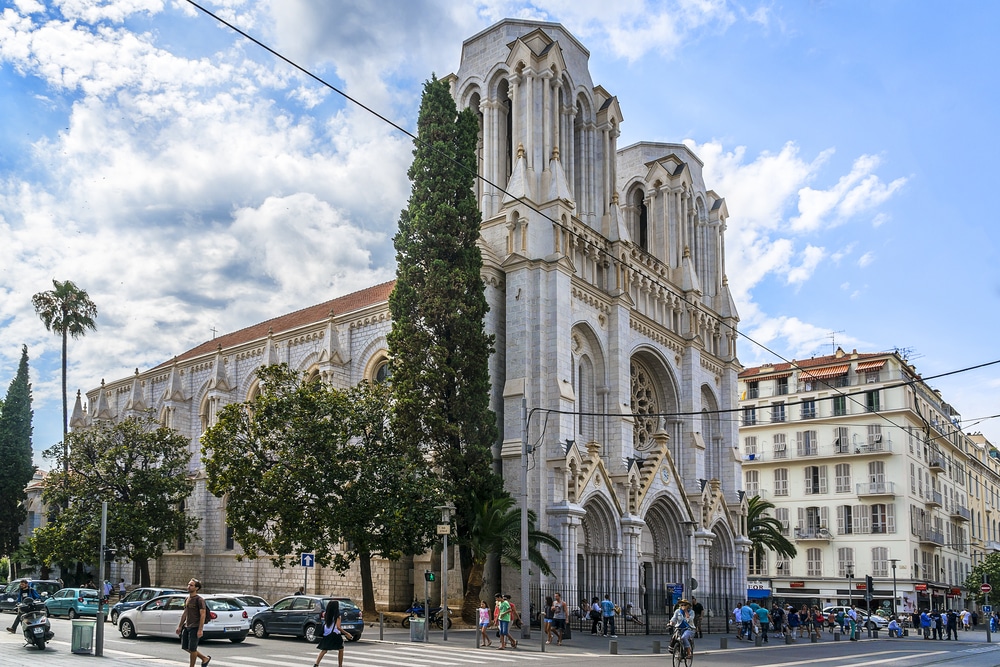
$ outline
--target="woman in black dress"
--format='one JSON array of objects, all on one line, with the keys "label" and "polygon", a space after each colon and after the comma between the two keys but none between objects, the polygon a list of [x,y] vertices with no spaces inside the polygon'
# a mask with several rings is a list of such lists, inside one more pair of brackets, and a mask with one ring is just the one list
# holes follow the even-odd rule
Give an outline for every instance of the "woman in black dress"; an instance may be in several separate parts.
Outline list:
[{"label": "woman in black dress", "polygon": [[328,651],[334,650],[338,651],[338,666],[343,667],[344,643],[345,638],[350,639],[351,635],[341,629],[341,616],[338,600],[329,600],[324,616],[324,623],[321,627],[322,634],[318,646],[320,652],[313,667],[318,667],[323,658]]}]

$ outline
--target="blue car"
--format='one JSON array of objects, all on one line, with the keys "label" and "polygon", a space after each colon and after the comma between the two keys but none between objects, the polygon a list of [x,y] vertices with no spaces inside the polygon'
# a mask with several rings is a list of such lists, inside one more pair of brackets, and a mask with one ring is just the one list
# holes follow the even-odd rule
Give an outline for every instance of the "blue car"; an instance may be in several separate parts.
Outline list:
[{"label": "blue car", "polygon": [[56,592],[44,602],[49,616],[58,616],[65,615],[70,619],[74,619],[80,616],[96,616],[98,607],[98,591],[94,589],[82,588],[64,588]]},{"label": "blue car", "polygon": [[163,595],[172,594],[187,594],[186,590],[166,588],[158,588],[144,587],[135,589],[130,592],[121,600],[110,608],[109,617],[112,624],[117,625],[120,616],[122,612],[135,608],[152,599]]}]

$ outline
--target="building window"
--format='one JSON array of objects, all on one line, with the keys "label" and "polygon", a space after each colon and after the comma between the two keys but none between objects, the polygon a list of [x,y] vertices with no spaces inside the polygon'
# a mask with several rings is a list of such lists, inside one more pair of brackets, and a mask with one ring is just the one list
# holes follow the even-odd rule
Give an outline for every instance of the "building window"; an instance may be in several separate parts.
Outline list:
[{"label": "building window", "polygon": [[867,371],[865,374],[865,383],[868,384],[878,383],[880,380],[880,370],[875,370],[873,371]]},{"label": "building window", "polygon": [[759,495],[759,470],[748,470],[744,472],[745,478],[745,490],[747,495],[751,497]]},{"label": "building window", "polygon": [[785,403],[774,403],[771,407],[772,418],[772,422],[785,422]]},{"label": "building window", "polygon": [[846,396],[834,396],[832,400],[833,404],[833,416],[843,416],[847,414]]},{"label": "building window", "polygon": [[871,451],[883,451],[883,437],[881,425],[876,424],[874,425],[868,425],[867,430],[867,437],[869,446]]},{"label": "building window", "polygon": [[767,566],[766,551],[763,549],[754,549],[751,553],[749,568],[749,574],[752,576],[763,576],[767,575]]},{"label": "building window", "polygon": [[822,551],[818,548],[807,549],[807,576],[822,576]]},{"label": "building window", "polygon": [[776,395],[787,395],[789,391],[788,377],[784,377],[776,380]]},{"label": "building window", "polygon": [[750,399],[754,399],[759,397],[759,383],[755,381],[753,382],[748,382],[747,385],[746,398]]},{"label": "building window", "polygon": [[842,578],[846,578],[848,569],[851,569],[854,564],[854,549],[850,547],[842,547],[837,549],[837,568],[838,576]]},{"label": "building window", "polygon": [[874,547],[872,550],[872,576],[877,577],[889,577],[889,568],[888,551],[887,547]]},{"label": "building window", "polygon": [[777,434],[774,436],[773,449],[774,459],[782,459],[787,458],[786,439],[785,434]]},{"label": "building window", "polygon": [[781,523],[781,534],[787,537],[790,533],[789,509],[779,507],[774,510],[776,519]]},{"label": "building window", "polygon": [[776,496],[788,496],[788,469],[784,468],[778,468],[774,470],[774,492]]},{"label": "building window", "polygon": [[845,535],[854,533],[853,511],[851,506],[847,505],[837,506],[838,534]]},{"label": "building window", "polygon": [[847,463],[843,464],[837,464],[835,468],[835,493],[851,493],[851,465]]},{"label": "building window", "polygon": [[744,439],[744,452],[747,456],[749,460],[753,460],[758,452],[757,449],[757,436],[749,436]]},{"label": "building window", "polygon": [[225,528],[225,550],[235,550],[235,545],[233,528],[227,525]]},{"label": "building window", "polygon": [[823,494],[827,493],[827,485],[826,466],[807,466],[805,469],[805,492],[808,495]]},{"label": "building window", "polygon": [[834,448],[836,453],[851,453],[851,445],[848,427],[837,427],[834,431]]},{"label": "building window", "polygon": [[878,534],[890,534],[895,533],[894,508],[894,504],[876,504],[871,506],[870,510],[871,520],[871,532]]},{"label": "building window", "polygon": [[880,411],[879,390],[874,390],[865,393],[866,400],[866,410],[869,412],[876,412]]},{"label": "building window", "polygon": [[391,378],[392,372],[390,364],[387,360],[378,365],[374,374],[374,380],[375,384],[382,384],[386,382]]},{"label": "building window", "polygon": [[816,417],[816,404],[815,400],[811,399],[807,399],[802,402],[802,419],[812,419]]},{"label": "building window", "polygon": [[797,437],[797,456],[815,456],[818,452],[818,443],[816,435],[816,431],[802,431],[796,433]]},{"label": "building window", "polygon": [[746,407],[743,411],[743,426],[751,426],[756,424],[756,411],[755,407]]}]

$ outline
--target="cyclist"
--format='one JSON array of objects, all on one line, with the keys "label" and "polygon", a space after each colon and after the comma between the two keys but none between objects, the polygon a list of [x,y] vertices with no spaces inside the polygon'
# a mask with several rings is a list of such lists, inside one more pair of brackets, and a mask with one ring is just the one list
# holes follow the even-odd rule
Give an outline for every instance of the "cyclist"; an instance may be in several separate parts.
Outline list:
[{"label": "cyclist", "polygon": [[692,651],[691,640],[693,636],[694,618],[691,609],[691,603],[685,599],[680,599],[678,606],[668,624],[673,627],[679,638],[688,658],[692,656]]}]

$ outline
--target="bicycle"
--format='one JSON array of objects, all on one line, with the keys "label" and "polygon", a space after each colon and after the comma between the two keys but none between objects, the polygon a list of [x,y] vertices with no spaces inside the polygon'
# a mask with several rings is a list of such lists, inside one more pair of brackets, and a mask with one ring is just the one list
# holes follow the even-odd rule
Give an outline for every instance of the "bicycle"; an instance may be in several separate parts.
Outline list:
[{"label": "bicycle", "polygon": [[693,657],[695,642],[693,636],[689,639],[690,649],[690,655],[684,648],[681,638],[681,631],[675,628],[671,637],[670,644],[668,650],[672,655],[672,661],[673,667],[691,667],[693,661]]}]

